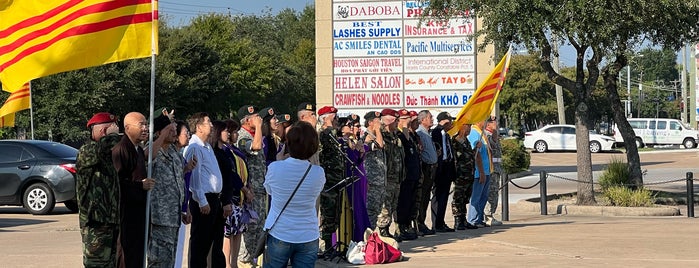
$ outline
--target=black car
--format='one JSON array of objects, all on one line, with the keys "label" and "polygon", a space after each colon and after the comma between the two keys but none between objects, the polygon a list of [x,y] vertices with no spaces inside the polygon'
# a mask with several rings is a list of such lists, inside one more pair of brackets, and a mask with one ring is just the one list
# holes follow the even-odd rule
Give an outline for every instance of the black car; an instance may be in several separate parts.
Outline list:
[{"label": "black car", "polygon": [[75,202],[76,192],[75,166],[78,149],[56,142],[33,140],[0,140],[0,205],[22,205],[32,214],[48,214],[53,210],[56,202],[64,202],[67,208],[77,213],[77,203]]}]

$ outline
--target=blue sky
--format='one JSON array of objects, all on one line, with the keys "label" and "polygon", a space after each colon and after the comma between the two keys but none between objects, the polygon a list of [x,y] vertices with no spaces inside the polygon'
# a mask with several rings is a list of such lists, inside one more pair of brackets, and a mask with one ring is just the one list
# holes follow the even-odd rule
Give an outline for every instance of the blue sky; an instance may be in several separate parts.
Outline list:
[{"label": "blue sky", "polygon": [[174,25],[183,25],[188,24],[189,20],[201,14],[211,13],[238,14],[261,14],[270,9],[273,15],[286,8],[291,8],[300,11],[307,5],[313,5],[315,0],[199,0],[195,1],[181,0],[159,0],[159,12],[161,16],[166,16],[168,21]]}]

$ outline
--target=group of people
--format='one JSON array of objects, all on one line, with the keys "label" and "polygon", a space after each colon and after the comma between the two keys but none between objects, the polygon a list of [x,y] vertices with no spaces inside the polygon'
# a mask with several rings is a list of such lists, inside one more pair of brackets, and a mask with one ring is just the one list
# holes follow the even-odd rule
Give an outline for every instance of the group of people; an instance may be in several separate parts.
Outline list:
[{"label": "group of people", "polygon": [[[125,116],[120,136],[117,116],[104,112],[95,114],[87,123],[91,138],[80,150],[77,161],[77,193],[83,249],[83,262],[86,267],[143,267],[181,267],[186,224],[191,224],[188,255],[189,267],[237,267],[239,263],[254,266],[261,262],[267,267],[285,267],[290,262],[295,267],[313,267],[318,257],[332,256],[342,242],[361,241],[367,228],[377,229],[381,236],[392,237],[399,241],[415,239],[419,236],[500,224],[492,216],[497,207],[500,149],[495,118],[473,125],[462,125],[454,138],[448,134],[454,119],[446,112],[439,113],[435,127],[431,112],[386,109],[365,113],[363,128],[359,116],[354,114],[340,118],[336,108],[328,106],[317,109],[312,103],[301,103],[296,112],[297,122],[292,123],[291,114],[279,114],[271,107],[261,109],[247,104],[238,110],[237,119],[213,120],[203,111],[189,116],[186,122],[174,119],[174,112],[165,110],[153,120],[153,143],[148,145],[148,122],[142,114],[133,111]],[[454,228],[449,227],[444,220],[452,182],[454,186],[452,209],[455,219]],[[262,261],[254,253],[263,231],[267,231],[266,252]],[[352,208],[344,216],[344,236],[338,232],[345,202]],[[429,204],[431,208],[432,229],[425,224]],[[152,173],[149,179],[145,169],[152,158]],[[388,230],[393,221],[399,224],[394,234]]]}]

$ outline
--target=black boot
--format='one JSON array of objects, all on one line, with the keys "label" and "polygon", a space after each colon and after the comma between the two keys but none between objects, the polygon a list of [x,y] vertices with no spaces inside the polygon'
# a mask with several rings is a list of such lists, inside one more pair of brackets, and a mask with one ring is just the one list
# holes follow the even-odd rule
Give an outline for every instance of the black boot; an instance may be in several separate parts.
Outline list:
[{"label": "black boot", "polygon": [[405,225],[399,224],[399,229],[400,235],[398,236],[400,239],[401,240],[415,240],[417,237],[417,235],[411,232],[411,229],[409,225]]},{"label": "black boot", "polygon": [[455,216],[454,218],[455,220],[454,229],[460,230],[464,230],[466,229],[465,222],[465,217],[461,216]]}]

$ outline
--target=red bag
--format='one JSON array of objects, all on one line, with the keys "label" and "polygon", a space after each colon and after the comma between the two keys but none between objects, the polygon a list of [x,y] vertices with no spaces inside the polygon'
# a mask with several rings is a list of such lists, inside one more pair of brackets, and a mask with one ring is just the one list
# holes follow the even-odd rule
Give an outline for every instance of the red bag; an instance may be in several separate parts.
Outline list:
[{"label": "red bag", "polygon": [[379,264],[395,262],[401,260],[402,253],[397,249],[381,240],[379,236],[375,231],[368,238],[366,244],[365,256],[365,260],[366,264]]}]

